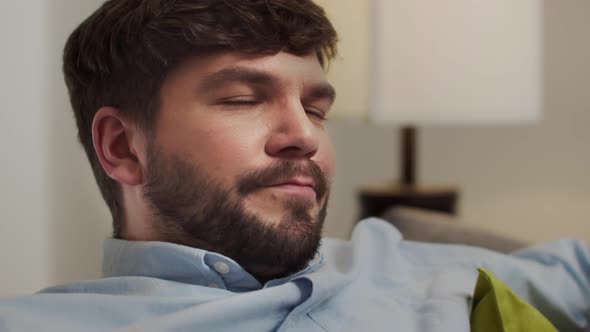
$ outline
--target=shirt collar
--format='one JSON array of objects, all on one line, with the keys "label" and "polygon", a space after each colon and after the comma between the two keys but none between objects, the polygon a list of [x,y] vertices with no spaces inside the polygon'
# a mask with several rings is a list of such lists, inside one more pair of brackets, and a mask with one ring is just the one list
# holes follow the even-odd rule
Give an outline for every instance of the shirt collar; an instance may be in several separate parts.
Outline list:
[{"label": "shirt collar", "polygon": [[306,268],[299,272],[284,278],[272,280],[263,285],[237,263],[230,258],[220,254],[196,248],[170,243],[162,242],[130,241],[110,238],[105,240],[104,246],[103,269],[103,277],[141,276],[169,280],[179,282],[225,289],[235,292],[244,292],[282,284],[304,274],[310,273],[320,267],[323,263],[323,257],[319,251]]}]

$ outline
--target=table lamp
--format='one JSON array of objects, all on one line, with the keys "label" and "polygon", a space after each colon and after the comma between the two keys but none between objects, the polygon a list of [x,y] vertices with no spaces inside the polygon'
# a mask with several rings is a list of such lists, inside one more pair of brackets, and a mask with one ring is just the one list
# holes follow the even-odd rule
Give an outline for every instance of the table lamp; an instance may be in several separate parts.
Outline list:
[{"label": "table lamp", "polygon": [[[378,126],[395,126],[401,128],[400,180],[398,184],[376,188],[361,189],[361,200],[373,200],[363,203],[362,217],[379,214],[385,206],[390,206],[393,200],[401,204],[414,205],[454,213],[457,191],[451,188],[426,189],[418,184],[416,170],[417,128],[435,126],[486,126],[531,124],[540,117],[541,103],[541,0],[372,0],[368,9],[369,19],[369,75],[368,106],[364,109],[334,109],[335,116],[363,118]],[[352,5],[349,1],[338,0],[339,5],[328,3],[328,14],[339,6]],[[340,30],[342,40],[346,41],[351,28]],[[343,20],[343,12],[336,17]]]}]

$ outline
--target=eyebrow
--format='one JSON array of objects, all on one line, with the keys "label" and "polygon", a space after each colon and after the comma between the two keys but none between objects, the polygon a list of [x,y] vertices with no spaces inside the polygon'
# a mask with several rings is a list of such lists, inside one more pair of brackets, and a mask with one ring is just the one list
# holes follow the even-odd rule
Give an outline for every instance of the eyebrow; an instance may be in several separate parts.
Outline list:
[{"label": "eyebrow", "polygon": [[212,74],[204,79],[201,85],[201,90],[206,91],[212,91],[222,87],[227,84],[233,82],[240,82],[255,85],[266,85],[271,86],[276,85],[279,83],[277,79],[268,74],[261,71],[247,68],[237,67],[229,67],[231,68],[226,68]]},{"label": "eyebrow", "polygon": [[330,104],[334,103],[336,96],[336,92],[333,86],[328,83],[320,83],[310,87],[306,94],[305,99],[310,99],[314,100],[321,99],[327,99]]}]

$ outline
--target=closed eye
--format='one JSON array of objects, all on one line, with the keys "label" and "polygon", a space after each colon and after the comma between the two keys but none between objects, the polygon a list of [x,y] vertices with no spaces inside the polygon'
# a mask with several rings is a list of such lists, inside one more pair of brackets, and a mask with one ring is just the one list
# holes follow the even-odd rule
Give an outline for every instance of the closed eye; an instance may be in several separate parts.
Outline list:
[{"label": "closed eye", "polygon": [[222,102],[222,104],[227,105],[255,105],[259,104],[259,101],[253,101],[255,100],[250,101],[244,100],[233,100],[229,101],[226,101]]},{"label": "closed eye", "polygon": [[305,110],[308,115],[313,117],[321,121],[325,121],[327,119],[326,116],[325,112],[324,112],[321,110],[314,108],[306,108]]},{"label": "closed eye", "polygon": [[262,102],[258,99],[253,98],[249,97],[231,97],[229,98],[224,98],[217,101],[217,104],[228,106],[255,106],[261,103]]}]

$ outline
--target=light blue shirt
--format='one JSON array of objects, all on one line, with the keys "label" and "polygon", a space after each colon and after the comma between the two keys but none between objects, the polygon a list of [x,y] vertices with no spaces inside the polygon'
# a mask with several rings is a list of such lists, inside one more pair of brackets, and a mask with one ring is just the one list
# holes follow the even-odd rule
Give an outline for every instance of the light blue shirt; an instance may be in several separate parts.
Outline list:
[{"label": "light blue shirt", "polygon": [[350,241],[324,239],[320,252],[305,270],[289,277],[261,284],[233,260],[215,253],[168,243],[154,242],[132,242],[112,239],[106,240],[102,279],[72,283],[43,290],[39,294],[0,299],[0,331],[276,331],[469,331],[470,303],[477,277],[477,267],[485,267],[494,273],[524,299],[535,306],[562,331],[590,331],[590,254],[584,244],[573,240],[564,240],[541,247],[527,249],[508,256],[473,247],[419,243],[402,240],[400,233],[391,225],[376,219],[368,219],[357,226]]}]

